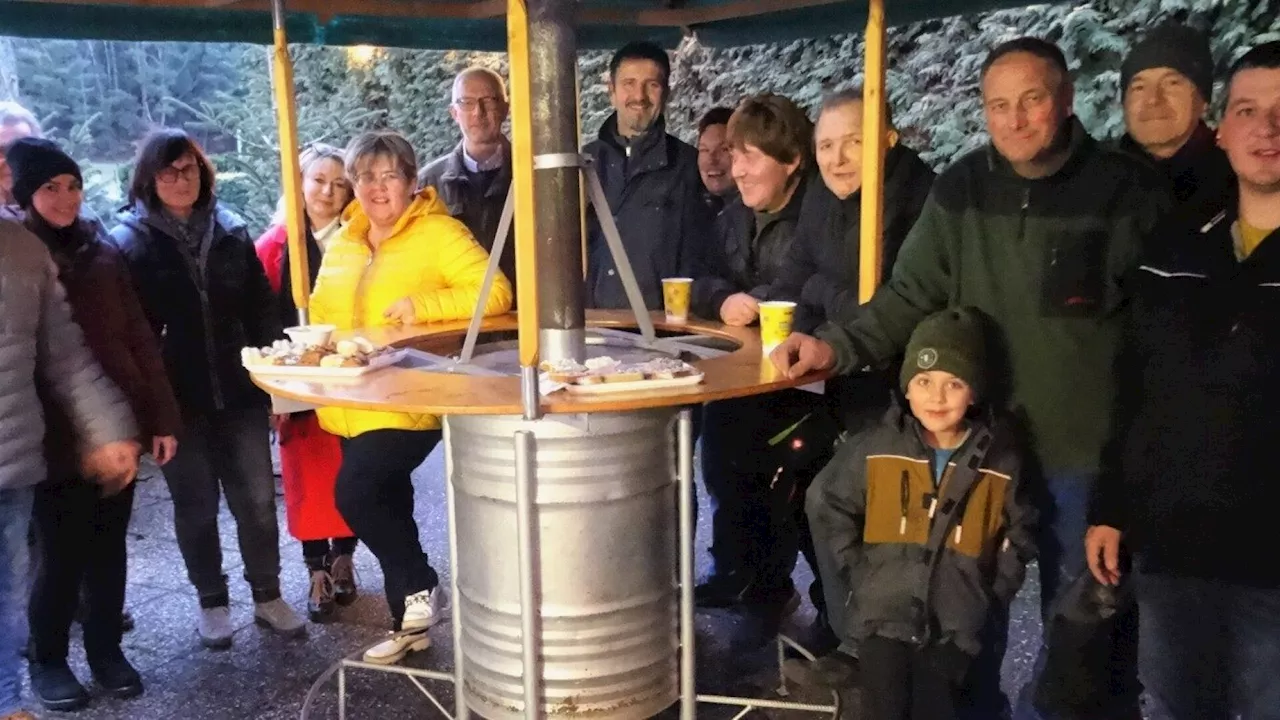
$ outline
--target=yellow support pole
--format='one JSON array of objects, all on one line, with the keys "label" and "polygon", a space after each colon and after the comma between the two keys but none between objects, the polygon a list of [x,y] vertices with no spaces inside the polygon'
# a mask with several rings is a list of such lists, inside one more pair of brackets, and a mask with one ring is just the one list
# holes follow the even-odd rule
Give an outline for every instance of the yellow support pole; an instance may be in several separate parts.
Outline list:
[{"label": "yellow support pole", "polygon": [[520,364],[525,367],[537,366],[539,359],[538,294],[537,284],[531,89],[527,8],[524,0],[508,0],[507,7],[511,105],[513,181],[515,189],[514,220],[517,285],[518,289],[518,343]]},{"label": "yellow support pole", "polygon": [[305,217],[301,187],[301,173],[299,164],[293,70],[288,50],[284,21],[284,0],[273,0],[274,44],[272,54],[272,69],[280,146],[282,182],[293,300],[298,310],[300,324],[307,324],[310,289],[310,277],[306,247]]},{"label": "yellow support pole", "polygon": [[884,0],[868,0],[868,16],[865,40],[865,61],[863,105],[863,138],[861,204],[859,301],[864,304],[872,297],[881,276],[882,260],[884,157],[887,138],[885,118],[886,97],[884,92],[885,78],[885,27]]}]

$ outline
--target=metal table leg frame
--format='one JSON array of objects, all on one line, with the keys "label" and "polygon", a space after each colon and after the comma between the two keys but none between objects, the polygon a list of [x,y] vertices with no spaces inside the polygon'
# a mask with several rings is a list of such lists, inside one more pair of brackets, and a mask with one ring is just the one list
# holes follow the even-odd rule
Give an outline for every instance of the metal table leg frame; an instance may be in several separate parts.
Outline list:
[{"label": "metal table leg frame", "polygon": [[[697,695],[696,690],[694,595],[693,457],[694,453],[692,411],[687,408],[681,410],[678,416],[678,466],[680,574],[681,698],[681,720],[695,720],[697,702],[744,707],[736,718],[741,718],[752,710],[761,708],[790,710],[829,715],[833,719],[839,718],[841,705],[838,693],[833,692],[834,702],[830,705],[821,705],[714,695]],[[781,635],[778,646],[780,669],[783,652]],[[786,697],[785,682],[779,689],[779,694]],[[812,655],[800,648],[805,655],[812,659]],[[791,645],[799,645],[787,638]]]}]

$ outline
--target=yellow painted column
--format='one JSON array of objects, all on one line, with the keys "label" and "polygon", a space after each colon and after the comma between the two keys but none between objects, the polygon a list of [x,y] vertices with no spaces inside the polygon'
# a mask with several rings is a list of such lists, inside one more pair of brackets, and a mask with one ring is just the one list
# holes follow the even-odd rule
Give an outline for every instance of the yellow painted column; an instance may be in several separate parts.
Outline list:
[{"label": "yellow painted column", "polygon": [[281,182],[288,242],[289,263],[293,300],[299,311],[299,324],[305,324],[308,320],[310,277],[306,247],[305,217],[301,187],[301,175],[299,162],[293,72],[284,25],[283,0],[273,0],[274,42],[272,54],[272,70],[281,159]]},{"label": "yellow painted column", "polygon": [[515,189],[514,218],[516,265],[518,296],[518,343],[520,364],[525,367],[536,366],[539,360],[538,293],[537,284],[531,89],[529,63],[528,15],[525,0],[508,0],[507,6],[511,109],[513,181]]},{"label": "yellow painted column", "polygon": [[884,159],[887,137],[884,113],[886,105],[885,84],[885,27],[884,0],[868,0],[868,16],[865,40],[865,62],[863,108],[863,144],[861,202],[859,302],[865,303],[871,298],[879,282],[883,260],[882,253],[884,179]]}]

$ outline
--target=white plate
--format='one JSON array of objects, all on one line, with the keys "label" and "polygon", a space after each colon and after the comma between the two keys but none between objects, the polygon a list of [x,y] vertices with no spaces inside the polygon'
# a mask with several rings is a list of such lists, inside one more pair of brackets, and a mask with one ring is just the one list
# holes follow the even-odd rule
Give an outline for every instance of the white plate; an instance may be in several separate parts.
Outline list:
[{"label": "white plate", "polygon": [[585,385],[566,385],[567,391],[573,394],[590,395],[657,390],[697,385],[703,381],[705,376],[702,372],[694,375],[679,378],[656,380],[647,380],[613,383],[600,383]]},{"label": "white plate", "polygon": [[290,366],[257,364],[244,366],[253,374],[266,377],[287,377],[317,379],[342,379],[357,378],[395,364],[405,356],[407,349],[399,349],[375,357],[368,365],[351,367]]}]

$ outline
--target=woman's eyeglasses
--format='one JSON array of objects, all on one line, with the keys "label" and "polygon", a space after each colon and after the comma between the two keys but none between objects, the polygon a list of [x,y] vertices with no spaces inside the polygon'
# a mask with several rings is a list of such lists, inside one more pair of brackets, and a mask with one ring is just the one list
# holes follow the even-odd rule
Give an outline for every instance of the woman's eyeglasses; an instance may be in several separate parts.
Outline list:
[{"label": "woman's eyeglasses", "polygon": [[156,178],[159,183],[168,185],[176,183],[180,179],[184,179],[188,181],[194,181],[198,179],[200,174],[200,169],[198,165],[194,163],[180,168],[172,166],[166,167],[157,172]]}]

